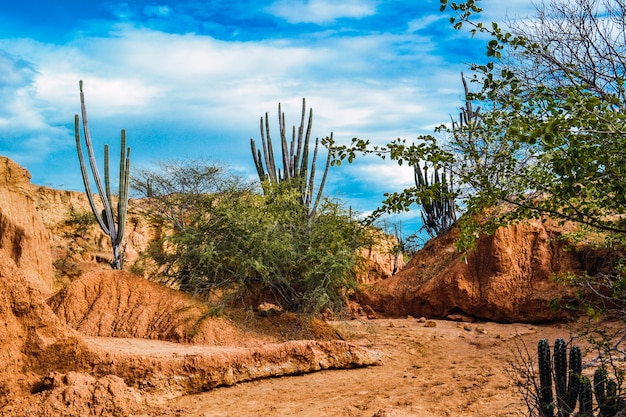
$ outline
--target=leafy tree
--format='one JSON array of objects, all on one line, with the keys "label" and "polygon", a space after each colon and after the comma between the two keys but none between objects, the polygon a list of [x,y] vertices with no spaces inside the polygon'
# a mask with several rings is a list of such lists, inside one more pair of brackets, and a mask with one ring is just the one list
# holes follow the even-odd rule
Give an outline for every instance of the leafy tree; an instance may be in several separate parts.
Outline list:
[{"label": "leafy tree", "polygon": [[481,183],[469,208],[478,209],[499,201],[508,203],[516,209],[504,216],[503,221],[544,214],[585,225],[611,234],[622,241],[626,233],[626,169],[624,163],[626,155],[626,130],[624,109],[625,45],[624,3],[620,1],[578,0],[574,2],[554,1],[537,9],[537,20],[527,24],[511,22],[512,32],[504,32],[495,22],[490,27],[471,21],[473,14],[480,11],[474,1],[452,5],[458,16],[452,19],[458,28],[464,23],[470,24],[473,32],[479,31],[489,35],[487,55],[495,59],[483,65],[472,65],[477,74],[474,78],[482,87],[469,97],[493,104],[487,125],[496,144],[505,144],[512,156],[489,166],[492,173],[509,173],[506,183],[488,181],[485,174],[476,177]]},{"label": "leafy tree", "polygon": [[[485,64],[474,64],[472,81],[478,88],[471,92],[463,78],[466,96],[459,121],[437,129],[435,137],[427,134],[411,145],[400,139],[382,147],[370,147],[368,141],[354,139],[350,147],[335,146],[336,160],[352,159],[359,153],[374,153],[414,165],[417,161],[425,160],[454,174],[458,188],[456,196],[466,213],[461,220],[462,233],[461,248],[471,247],[478,231],[490,232],[500,225],[520,219],[547,215],[605,232],[613,239],[624,242],[626,234],[626,115],[624,111],[625,37],[624,1],[596,0],[554,1],[537,9],[539,22],[511,24],[512,32],[505,31],[496,23],[488,25],[473,20],[481,10],[476,0],[454,3],[441,0],[441,11],[450,6],[454,13],[450,20],[456,29],[469,26],[471,34],[481,33],[488,37]],[[433,188],[412,188],[390,195],[377,212],[406,210],[412,203],[428,197]]]},{"label": "leafy tree", "polygon": [[[566,1],[556,0],[538,7],[536,20],[530,21],[511,21],[509,33],[494,23],[489,27],[471,20],[480,9],[474,1],[450,5],[457,15],[451,19],[457,28],[468,25],[473,33],[482,32],[489,36],[487,55],[493,60],[473,67],[479,87],[469,98],[491,105],[493,109],[483,115],[481,122],[490,128],[487,137],[492,143],[514,151],[490,165],[490,173],[504,173],[508,181],[492,183],[483,174],[476,176],[475,192],[468,200],[468,212],[472,214],[499,204],[505,204],[507,209],[499,211],[486,223],[487,229],[528,217],[545,215],[577,223],[581,227],[575,238],[588,240],[592,232],[601,237],[600,243],[618,250],[615,255],[606,259],[610,264],[596,276],[568,277],[576,284],[584,284],[586,291],[580,295],[592,293],[592,297],[585,299],[589,316],[595,319],[599,311],[614,310],[625,320],[626,292],[624,246],[626,242],[626,138],[624,80],[626,76],[625,3],[621,0],[586,0]],[[623,372],[617,364],[624,361],[623,343],[626,338],[624,327],[606,328],[591,320],[589,328],[579,336],[587,337],[598,355],[592,364],[602,369],[611,369],[618,384],[618,396],[623,398]],[[464,236],[485,228],[485,224],[474,223],[471,216],[466,216]],[[598,401],[602,407],[603,388],[594,383]],[[467,152],[460,152],[461,158],[472,158]],[[470,129],[462,133],[465,137],[474,131]]]}]

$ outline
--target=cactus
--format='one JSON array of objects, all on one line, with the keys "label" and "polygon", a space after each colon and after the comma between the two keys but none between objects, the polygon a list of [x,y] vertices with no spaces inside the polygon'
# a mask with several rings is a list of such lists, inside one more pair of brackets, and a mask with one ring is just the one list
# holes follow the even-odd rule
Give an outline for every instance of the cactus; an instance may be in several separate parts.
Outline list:
[{"label": "cactus", "polygon": [[567,349],[565,341],[560,338],[555,340],[554,352],[555,374],[555,383],[557,395],[557,404],[559,411],[559,416],[562,417],[568,416],[574,412],[579,392],[582,367],[581,350],[576,346],[572,346],[570,350],[569,371],[568,370],[566,360],[566,353]]},{"label": "cactus", "polygon": [[549,345],[547,339],[541,339],[538,344],[538,356],[540,380],[540,391],[539,395],[540,399],[540,412],[543,417],[554,417],[554,401],[552,389],[552,368]]},{"label": "cactus", "polygon": [[579,398],[580,402],[579,408],[578,417],[593,417],[593,413],[592,390],[591,381],[586,376],[581,377]]},{"label": "cactus", "polygon": [[604,368],[598,368],[594,373],[594,393],[600,409],[600,416],[605,417],[612,417],[625,407],[623,399],[619,398],[617,394],[617,383],[613,380],[609,380],[607,370]]},{"label": "cactus", "polygon": [[76,144],[84,186],[92,211],[104,233],[110,237],[113,254],[111,265],[113,269],[122,269],[123,263],[123,254],[121,250],[124,233],[128,203],[129,175],[130,167],[130,148],[126,148],[126,130],[121,131],[119,179],[119,190],[117,208],[117,217],[113,214],[109,169],[109,149],[107,144],[104,148],[104,187],[99,174],[89,131],[82,79],[79,83],[83,130],[91,171],[104,209],[100,212],[97,206],[91,189],[89,176],[86,166],[82,149],[79,124],[80,120],[79,115],[75,115],[74,123]]},{"label": "cactus", "polygon": [[420,191],[430,190],[435,192],[430,196],[421,196],[419,202],[422,207],[422,213],[421,213],[423,225],[421,230],[425,229],[430,236],[434,237],[450,229],[456,223],[455,200],[453,194],[453,189],[452,176],[444,169],[441,173],[435,168],[433,174],[429,181],[428,172],[428,168],[426,164],[422,170],[417,162],[414,166],[414,178],[416,186]]},{"label": "cactus", "polygon": [[[258,150],[254,139],[250,139],[251,149],[254,162],[261,183],[266,195],[273,184],[289,181],[298,181],[299,192],[302,204],[307,210],[309,221],[315,218],[316,211],[320,201],[329,168],[331,164],[331,155],[329,151],[321,182],[320,182],[315,199],[313,201],[318,150],[320,141],[316,138],[312,161],[309,169],[309,146],[313,114],[311,109],[305,131],[306,103],[303,97],[301,122],[296,134],[296,127],[293,125],[291,141],[288,145],[285,123],[285,117],[280,104],[278,106],[279,126],[282,154],[283,170],[277,169],[272,141],[270,133],[268,114],[260,118],[260,128],[262,147]],[[332,146],[333,138],[332,133],[329,138],[322,140],[322,144],[328,147]]]},{"label": "cactus", "polygon": [[[567,347],[565,341],[561,338],[555,339],[554,352],[554,367],[551,362],[549,345],[546,339],[540,339],[538,346],[538,350],[540,377],[540,388],[541,410],[542,415],[546,417],[552,417],[556,408],[558,417],[568,417],[574,412],[580,389],[580,381],[582,368],[581,351],[577,346],[572,346],[570,350],[569,365],[569,371],[567,360]],[[554,369],[554,383],[556,390],[556,402],[555,402],[552,387],[552,372]]]}]

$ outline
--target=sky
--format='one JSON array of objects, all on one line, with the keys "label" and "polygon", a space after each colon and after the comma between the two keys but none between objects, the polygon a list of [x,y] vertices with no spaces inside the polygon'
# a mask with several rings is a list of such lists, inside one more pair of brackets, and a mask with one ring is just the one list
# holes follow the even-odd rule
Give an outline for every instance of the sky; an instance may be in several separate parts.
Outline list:
[{"label": "sky", "polygon": [[[277,104],[281,102],[288,127],[299,124],[302,97],[313,110],[313,138],[334,135],[336,143],[348,145],[355,136],[380,145],[400,137],[412,141],[420,135],[432,133],[435,126],[448,122],[462,104],[461,72],[469,72],[469,63],[484,62],[485,39],[471,37],[467,31],[455,31],[447,21],[451,14],[439,13],[440,0],[240,0],[180,0],[128,1],[25,0],[4,3],[0,9],[0,152],[31,171],[32,183],[60,189],[83,191],[73,131],[74,115],[80,112],[78,80],[83,80],[89,121],[97,158],[102,159],[104,143],[117,155],[121,128],[126,129],[132,167],[149,168],[157,161],[203,159],[226,166],[243,177],[256,177],[249,144],[251,137],[260,142],[259,118],[268,112],[274,139],[278,137]],[[366,214],[378,207],[385,192],[399,191],[414,184],[411,169],[374,158],[366,158],[331,168],[325,194],[340,199],[356,211]],[[507,16],[522,18],[533,14],[532,0],[482,0],[482,20],[504,22]],[[420,226],[418,209],[389,221],[402,222],[405,235]]]}]

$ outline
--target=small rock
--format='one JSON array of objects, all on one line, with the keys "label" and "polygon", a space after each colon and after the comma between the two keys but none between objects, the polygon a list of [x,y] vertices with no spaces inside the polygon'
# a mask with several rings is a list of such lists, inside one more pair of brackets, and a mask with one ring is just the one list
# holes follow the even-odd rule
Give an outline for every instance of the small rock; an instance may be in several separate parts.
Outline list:
[{"label": "small rock", "polygon": [[257,308],[258,314],[264,317],[275,315],[282,313],[282,309],[281,307],[271,303],[265,302],[260,304]]},{"label": "small rock", "polygon": [[471,316],[464,314],[451,314],[445,317],[448,319],[454,321],[462,322],[471,323],[475,321],[475,318]]},{"label": "small rock", "polygon": [[372,417],[400,417],[401,415],[395,410],[391,408],[385,408],[376,412]]},{"label": "small rock", "polygon": [[426,324],[425,322],[424,327],[436,327],[437,325],[437,323],[435,321],[431,320],[427,321],[426,320]]}]

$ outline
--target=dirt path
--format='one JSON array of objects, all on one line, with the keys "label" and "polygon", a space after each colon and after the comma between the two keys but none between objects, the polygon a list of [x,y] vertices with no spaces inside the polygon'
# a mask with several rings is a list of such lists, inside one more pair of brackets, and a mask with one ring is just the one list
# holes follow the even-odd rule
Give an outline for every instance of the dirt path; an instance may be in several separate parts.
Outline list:
[{"label": "dirt path", "polygon": [[295,416],[309,417],[330,416],[491,416],[521,416],[521,406],[519,394],[506,370],[516,345],[515,341],[524,340],[532,350],[540,338],[568,337],[569,333],[565,326],[504,325],[492,323],[464,324],[448,321],[434,321],[436,327],[427,327],[424,323],[412,318],[398,320],[377,320],[338,322],[334,324],[349,341],[377,351],[383,358],[383,366],[351,370],[327,371],[293,377],[287,377],[243,383],[233,387],[219,388],[202,394],[178,398],[170,403],[173,409],[185,410],[184,415],[192,417]]}]

